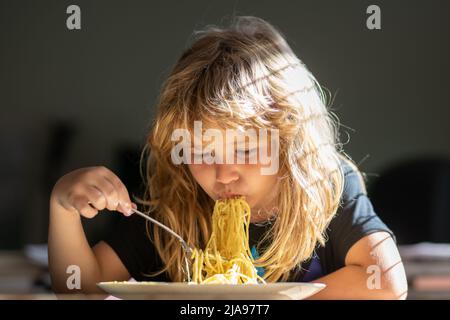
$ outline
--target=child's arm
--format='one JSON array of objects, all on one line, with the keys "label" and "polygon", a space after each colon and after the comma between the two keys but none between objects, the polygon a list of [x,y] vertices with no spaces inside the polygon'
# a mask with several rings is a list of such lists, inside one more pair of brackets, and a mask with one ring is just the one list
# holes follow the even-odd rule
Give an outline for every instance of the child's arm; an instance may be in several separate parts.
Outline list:
[{"label": "child's arm", "polygon": [[[103,292],[95,286],[98,281],[119,280],[127,280],[130,276],[127,270],[113,250],[105,243],[101,242],[91,249],[84,233],[80,216],[91,218],[95,217],[99,211],[104,209],[121,211],[124,215],[128,215],[131,203],[127,190],[118,177],[109,170],[103,167],[93,167],[76,170],[62,177],[55,185],[50,200],[49,249],[49,264],[54,292],[65,293],[81,292],[86,293],[98,293]],[[67,281],[70,276],[77,274],[79,269],[81,286],[79,290],[71,288],[67,285]],[[69,281],[73,284],[77,281]]]},{"label": "child's arm", "polygon": [[391,236],[386,232],[377,232],[364,237],[356,242],[347,253],[344,267],[312,282],[322,283],[327,284],[326,288],[317,294],[311,297],[311,299],[405,299],[407,295],[407,281],[403,265],[397,248]]}]

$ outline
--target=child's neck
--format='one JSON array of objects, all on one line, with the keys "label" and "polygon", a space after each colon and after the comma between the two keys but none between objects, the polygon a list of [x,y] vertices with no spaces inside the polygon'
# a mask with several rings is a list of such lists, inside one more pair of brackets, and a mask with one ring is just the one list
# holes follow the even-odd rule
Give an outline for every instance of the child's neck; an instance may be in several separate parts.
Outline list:
[{"label": "child's neck", "polygon": [[257,212],[251,215],[250,222],[253,223],[261,223],[266,222],[270,220],[274,220],[276,218],[277,212],[276,210],[272,210],[271,212]]}]

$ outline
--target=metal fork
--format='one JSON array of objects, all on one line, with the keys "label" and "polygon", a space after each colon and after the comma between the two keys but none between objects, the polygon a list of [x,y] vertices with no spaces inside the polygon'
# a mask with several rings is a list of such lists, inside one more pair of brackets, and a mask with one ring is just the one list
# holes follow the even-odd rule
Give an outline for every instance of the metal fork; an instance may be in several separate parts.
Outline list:
[{"label": "metal fork", "polygon": [[191,257],[193,250],[187,243],[183,238],[170,228],[165,225],[162,223],[152,218],[138,210],[133,208],[130,209],[136,214],[140,216],[157,225],[167,231],[179,240],[183,250],[184,250],[185,254],[185,258],[186,268],[185,274],[187,275],[188,281],[189,283],[191,280],[190,273],[189,262],[187,258],[188,256]]}]

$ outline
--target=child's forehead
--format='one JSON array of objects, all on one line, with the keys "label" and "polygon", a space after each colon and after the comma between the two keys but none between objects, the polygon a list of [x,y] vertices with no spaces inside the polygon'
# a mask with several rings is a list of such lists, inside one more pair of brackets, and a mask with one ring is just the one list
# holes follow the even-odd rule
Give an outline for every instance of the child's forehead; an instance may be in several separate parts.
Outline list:
[{"label": "child's forehead", "polygon": [[235,136],[242,137],[251,135],[255,134],[258,135],[259,129],[253,126],[235,125],[229,125],[221,123],[203,122],[200,124],[197,122],[195,126],[189,129],[192,138],[193,136],[198,138],[203,137],[208,137],[217,135],[226,136]]},{"label": "child's forehead", "polygon": [[213,142],[217,145],[219,143],[224,145],[254,147],[267,144],[267,139],[270,138],[270,133],[261,135],[261,128],[256,128],[253,126],[236,125],[232,126],[222,126],[219,124],[208,123],[207,125],[197,126],[189,129],[192,144],[200,143],[201,145]]}]

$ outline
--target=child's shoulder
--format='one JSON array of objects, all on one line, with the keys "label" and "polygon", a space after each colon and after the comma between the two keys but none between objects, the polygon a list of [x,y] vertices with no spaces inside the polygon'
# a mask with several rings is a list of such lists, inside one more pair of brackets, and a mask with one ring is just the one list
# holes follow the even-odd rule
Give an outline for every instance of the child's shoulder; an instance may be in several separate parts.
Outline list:
[{"label": "child's shoulder", "polygon": [[361,195],[367,195],[367,191],[365,181],[363,175],[357,167],[352,161],[348,159],[343,156],[340,156],[341,160],[340,162],[341,170],[343,174],[344,178],[344,186],[342,198],[345,200],[355,199]]}]

